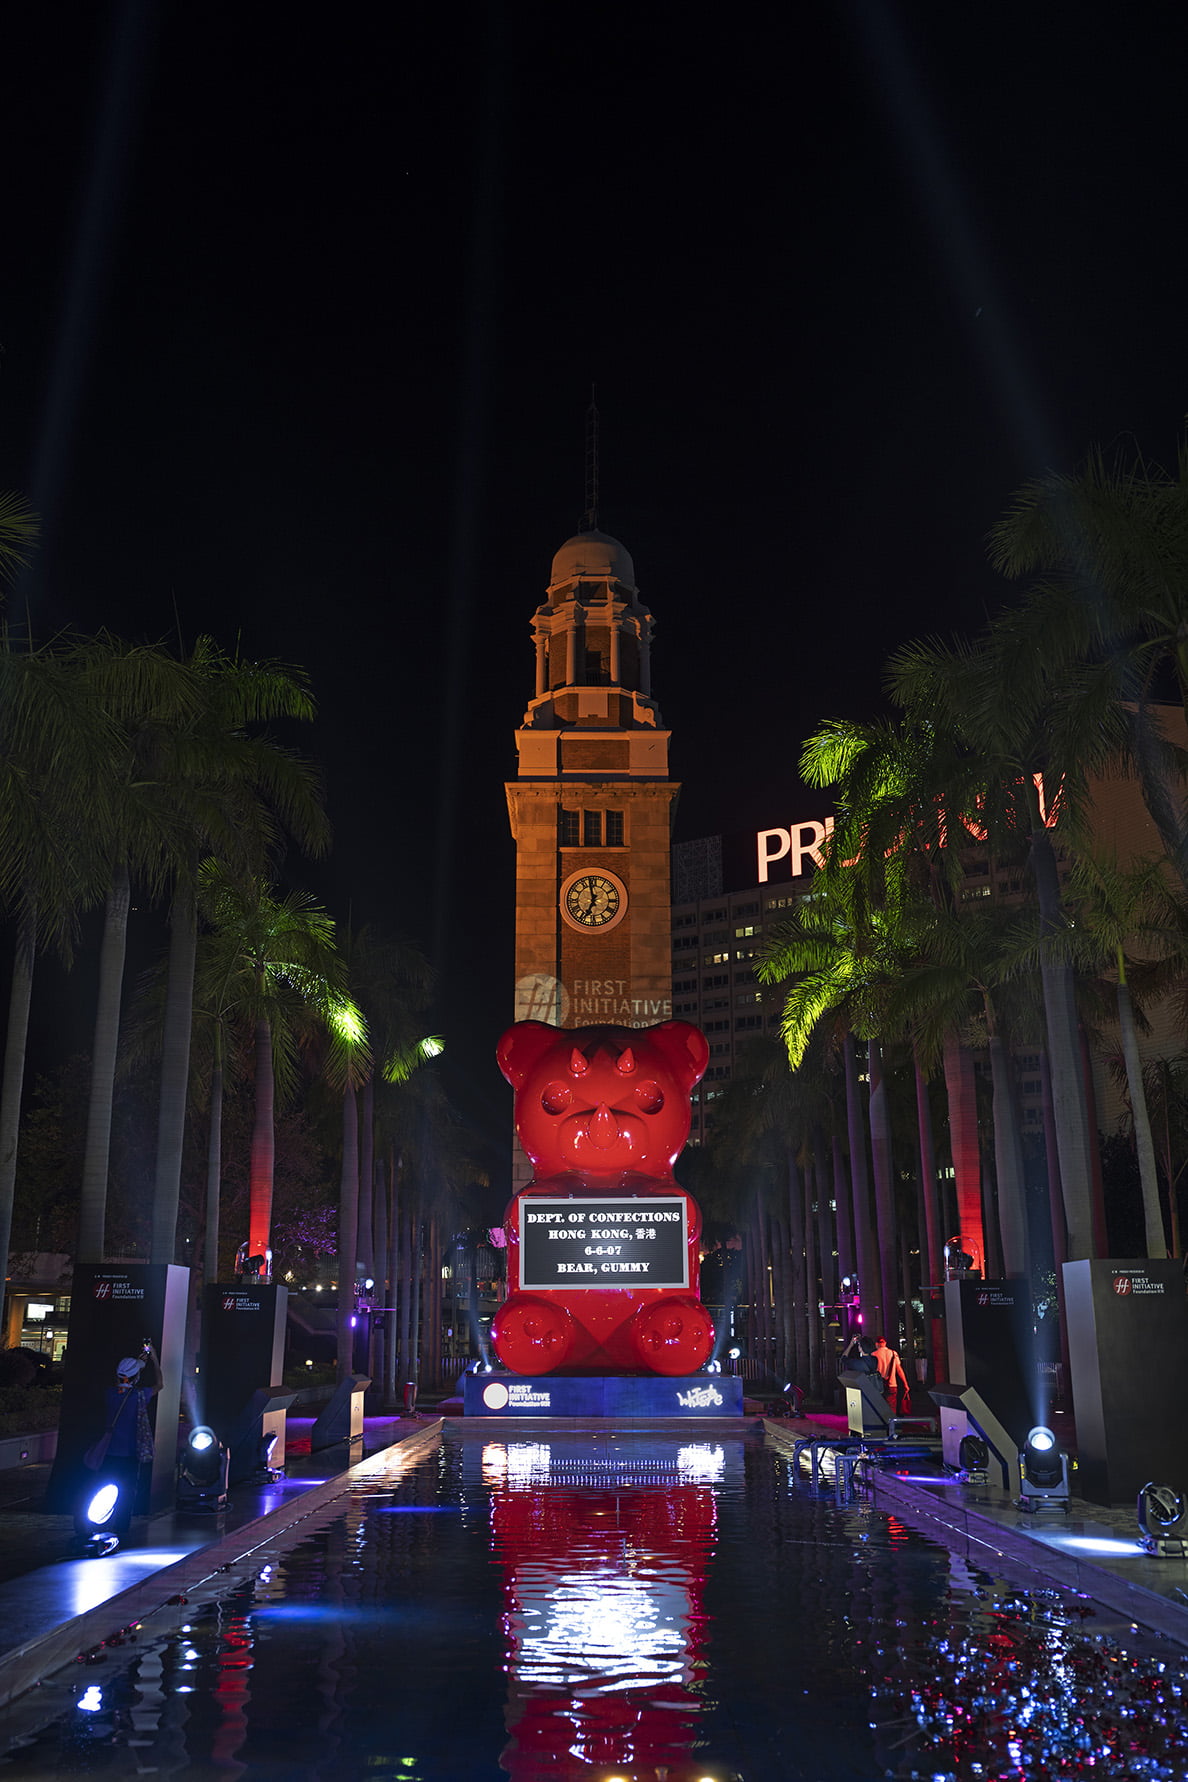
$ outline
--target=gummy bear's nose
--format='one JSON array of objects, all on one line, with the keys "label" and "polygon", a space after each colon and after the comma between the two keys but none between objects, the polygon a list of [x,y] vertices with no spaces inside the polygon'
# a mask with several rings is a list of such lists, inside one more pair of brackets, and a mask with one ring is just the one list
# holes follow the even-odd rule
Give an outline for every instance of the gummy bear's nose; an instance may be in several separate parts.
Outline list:
[{"label": "gummy bear's nose", "polygon": [[607,1104],[601,1103],[597,1108],[590,1121],[589,1134],[591,1142],[599,1149],[607,1149],[615,1143],[619,1136],[619,1128],[617,1120]]}]

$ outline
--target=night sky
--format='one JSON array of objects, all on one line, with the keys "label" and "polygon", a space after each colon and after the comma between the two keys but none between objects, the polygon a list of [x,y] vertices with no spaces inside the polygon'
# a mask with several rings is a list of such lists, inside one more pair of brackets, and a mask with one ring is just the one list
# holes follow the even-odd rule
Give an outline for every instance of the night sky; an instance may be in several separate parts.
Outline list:
[{"label": "night sky", "polygon": [[659,629],[653,676],[683,790],[679,837],[786,822],[814,807],[795,775],[800,742],[823,716],[877,711],[884,658],[909,637],[976,628],[1005,591],[984,563],[984,534],[1023,479],[1132,435],[1152,458],[1171,460],[1187,406],[1183,173],[1185,26],[1168,6],[860,3],[703,10],[668,4],[248,7],[123,0],[9,9],[0,68],[4,195],[0,276],[0,487],[24,490],[44,516],[37,564],[8,600],[44,637],[66,624],[154,639],[210,631],[226,646],[307,666],[322,714],[302,744],[325,765],[337,841],[328,863],[285,865],[342,919],[377,919],[422,941],[442,965],[442,1010],[457,1087],[503,1145],[507,1102],[491,1049],[510,1012],[513,862],[502,787],[533,678],[528,626],[556,547],[578,527],[584,507],[584,420],[593,381],[602,419],[600,523],[627,544]]}]

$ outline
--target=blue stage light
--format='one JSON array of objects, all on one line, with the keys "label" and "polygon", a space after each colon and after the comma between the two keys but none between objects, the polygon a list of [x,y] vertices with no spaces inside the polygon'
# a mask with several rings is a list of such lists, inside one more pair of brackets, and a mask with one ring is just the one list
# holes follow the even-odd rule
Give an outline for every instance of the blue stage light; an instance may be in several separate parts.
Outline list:
[{"label": "blue stage light", "polygon": [[108,1523],[114,1513],[119,1495],[119,1485],[113,1482],[106,1482],[93,1495],[89,1501],[84,1512],[86,1521],[94,1528],[100,1527]]}]

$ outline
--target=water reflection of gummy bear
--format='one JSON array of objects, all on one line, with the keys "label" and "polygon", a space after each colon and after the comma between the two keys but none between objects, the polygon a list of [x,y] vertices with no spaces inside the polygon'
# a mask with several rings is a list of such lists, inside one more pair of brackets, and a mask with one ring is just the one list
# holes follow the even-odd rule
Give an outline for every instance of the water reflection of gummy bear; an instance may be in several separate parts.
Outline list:
[{"label": "water reflection of gummy bear", "polygon": [[[677,1184],[671,1169],[690,1132],[690,1093],[706,1070],[709,1046],[698,1028],[675,1020],[642,1030],[610,1026],[564,1029],[526,1020],[507,1030],[496,1049],[500,1066],[516,1093],[516,1124],[521,1143],[534,1168],[534,1183],[515,1197],[506,1215],[509,1295],[493,1321],[492,1340],[502,1363],[520,1374],[650,1372],[678,1376],[696,1371],[712,1353],[714,1327],[698,1296],[700,1217],[696,1204]],[[576,1240],[613,1237],[613,1247],[560,1242],[550,1256],[575,1282],[525,1287],[521,1225],[534,1200],[556,1203],[602,1201],[626,1212],[627,1230],[601,1233],[571,1228],[556,1235]],[[685,1239],[680,1273],[658,1287],[646,1283],[663,1246],[642,1244],[639,1234],[665,1237],[664,1225],[647,1232],[648,1215],[638,1204],[661,1194],[680,1213]],[[676,1220],[676,1211],[654,1217]]]},{"label": "water reflection of gummy bear", "polygon": [[547,1444],[490,1444],[484,1451],[484,1474],[491,1489],[492,1548],[504,1571],[508,1744],[499,1761],[511,1778],[544,1782],[593,1775],[663,1775],[671,1782],[686,1782],[707,1773],[705,1759],[694,1755],[703,1737],[698,1674],[706,1620],[701,1597],[716,1534],[716,1498],[708,1483],[683,1482],[698,1474],[678,1457],[648,1485],[630,1477],[607,1476],[613,1494],[575,1477]]}]

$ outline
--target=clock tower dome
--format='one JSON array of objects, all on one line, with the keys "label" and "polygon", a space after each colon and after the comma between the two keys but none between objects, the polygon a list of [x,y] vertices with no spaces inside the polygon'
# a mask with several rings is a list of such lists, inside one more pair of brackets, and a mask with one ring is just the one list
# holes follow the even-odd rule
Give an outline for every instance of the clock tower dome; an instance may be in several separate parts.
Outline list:
[{"label": "clock tower dome", "polygon": [[639,599],[632,559],[622,543],[594,528],[570,538],[555,555],[547,592],[531,623],[535,650],[535,691],[516,735],[519,776],[506,787],[516,854],[515,1019],[538,1019],[562,1026],[599,1024],[648,1026],[671,1016],[670,903],[671,828],[679,786],[668,776],[668,739],[651,688],[652,615]]}]

